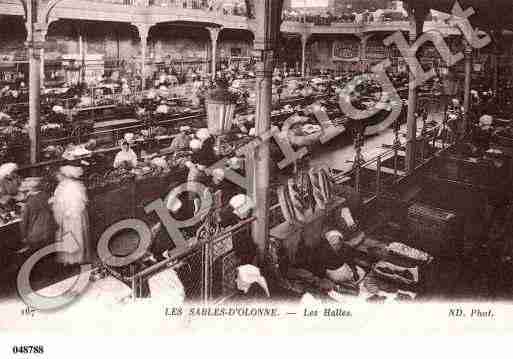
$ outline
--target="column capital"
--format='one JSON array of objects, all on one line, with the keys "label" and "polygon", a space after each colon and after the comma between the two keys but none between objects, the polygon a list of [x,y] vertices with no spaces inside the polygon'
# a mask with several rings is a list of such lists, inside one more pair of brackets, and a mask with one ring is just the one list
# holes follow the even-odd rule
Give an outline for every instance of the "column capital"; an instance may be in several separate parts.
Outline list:
[{"label": "column capital", "polygon": [[300,32],[301,41],[304,47],[304,44],[305,46],[311,36],[311,33],[310,33],[306,31],[301,33]]},{"label": "column capital", "polygon": [[141,40],[144,41],[146,41],[148,37],[149,32],[151,27],[155,25],[156,24],[150,23],[132,23],[132,25],[136,27],[138,30],[139,35]]},{"label": "column capital", "polygon": [[219,35],[223,28],[224,27],[209,27],[205,28],[209,31],[210,38],[213,43],[217,43]]},{"label": "column capital", "polygon": [[370,34],[358,33],[354,35],[359,38],[361,44],[363,44],[367,43],[368,40],[376,34]]},{"label": "column capital", "polygon": [[424,14],[423,12],[421,13],[410,14],[409,20],[410,24],[409,37],[410,41],[414,42],[422,33],[424,29],[424,26],[426,15],[421,15]]},{"label": "column capital", "polygon": [[464,49],[464,55],[467,56],[471,56],[473,52],[473,50],[472,43],[471,45],[468,41],[464,39],[463,41]]},{"label": "column capital", "polygon": [[27,26],[32,26],[32,38],[27,37],[25,44],[27,47],[35,49],[43,49],[45,45],[45,42],[48,29],[48,24],[44,23],[34,23],[30,25],[28,23]]}]

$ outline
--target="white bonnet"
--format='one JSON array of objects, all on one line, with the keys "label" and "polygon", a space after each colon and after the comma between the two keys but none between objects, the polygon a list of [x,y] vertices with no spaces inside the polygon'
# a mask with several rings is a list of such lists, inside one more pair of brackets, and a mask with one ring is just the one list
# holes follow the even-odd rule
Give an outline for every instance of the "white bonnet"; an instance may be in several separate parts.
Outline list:
[{"label": "white bonnet", "polygon": [[202,128],[197,131],[196,135],[199,139],[203,141],[209,138],[210,136],[210,134],[207,128]]},{"label": "white bonnet", "polygon": [[196,139],[192,139],[194,140],[191,140],[190,144],[190,148],[193,149],[200,149],[202,146],[201,142],[198,140]]},{"label": "white bonnet", "polygon": [[226,177],[225,176],[225,171],[223,169],[219,168],[215,168],[212,172],[213,177],[222,178]]},{"label": "white bonnet", "polygon": [[238,194],[231,198],[229,202],[230,206],[235,210],[233,211],[241,212],[245,212],[252,209],[254,206],[253,201],[249,196],[242,194]]},{"label": "white bonnet", "polygon": [[2,179],[5,177],[10,175],[18,169],[18,165],[15,163],[6,163],[0,166],[0,179]]}]

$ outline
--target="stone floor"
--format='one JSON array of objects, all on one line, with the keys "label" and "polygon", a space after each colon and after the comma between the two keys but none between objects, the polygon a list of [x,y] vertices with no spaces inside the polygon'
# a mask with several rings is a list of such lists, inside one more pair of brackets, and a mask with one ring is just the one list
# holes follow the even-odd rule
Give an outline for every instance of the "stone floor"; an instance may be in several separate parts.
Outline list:
[{"label": "stone floor", "polygon": [[[352,139],[349,134],[343,133],[331,142],[318,154],[313,155],[310,161],[312,165],[327,165],[332,168],[346,172],[351,169],[354,156],[354,148],[352,144]],[[394,141],[394,130],[390,128],[377,135],[366,137],[362,151],[363,157],[367,160],[377,156],[384,151],[383,145],[392,145]],[[439,112],[430,114],[427,121],[434,121],[438,123],[442,123],[442,113]],[[402,124],[400,132],[401,133],[400,140],[403,145],[405,142],[405,135],[407,131],[406,124]],[[419,135],[422,127],[422,123],[418,123],[417,126]]]}]

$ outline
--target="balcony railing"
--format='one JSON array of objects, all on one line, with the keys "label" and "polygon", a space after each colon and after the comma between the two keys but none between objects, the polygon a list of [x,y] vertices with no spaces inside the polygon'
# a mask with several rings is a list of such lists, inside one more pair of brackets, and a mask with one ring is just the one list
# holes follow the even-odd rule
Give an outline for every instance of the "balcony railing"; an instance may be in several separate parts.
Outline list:
[{"label": "balcony railing", "polygon": [[181,9],[201,10],[211,12],[217,12],[223,15],[246,16],[246,11],[244,1],[241,1],[232,6],[227,6],[217,5],[211,1],[205,0],[89,0],[94,2],[141,7],[159,7]]},{"label": "balcony railing", "polygon": [[333,24],[355,24],[359,25],[370,24],[384,24],[403,21],[408,21],[407,17],[390,19],[381,17],[377,18],[369,17],[356,16],[353,14],[341,15],[337,16],[331,15],[319,15],[305,14],[289,13],[285,12],[283,15],[283,20],[293,22],[308,23],[320,26],[329,26]]}]

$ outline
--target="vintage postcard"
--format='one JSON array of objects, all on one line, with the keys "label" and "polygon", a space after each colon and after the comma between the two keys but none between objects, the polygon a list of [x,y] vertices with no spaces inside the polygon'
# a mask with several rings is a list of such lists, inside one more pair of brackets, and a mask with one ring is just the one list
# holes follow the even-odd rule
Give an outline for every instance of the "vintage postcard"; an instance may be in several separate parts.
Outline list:
[{"label": "vintage postcard", "polygon": [[10,336],[44,335],[48,337],[222,335],[404,335],[506,334],[513,328],[513,195],[513,3],[509,0],[404,0],[0,0],[0,335],[13,358],[54,357],[49,341],[14,340]]}]

